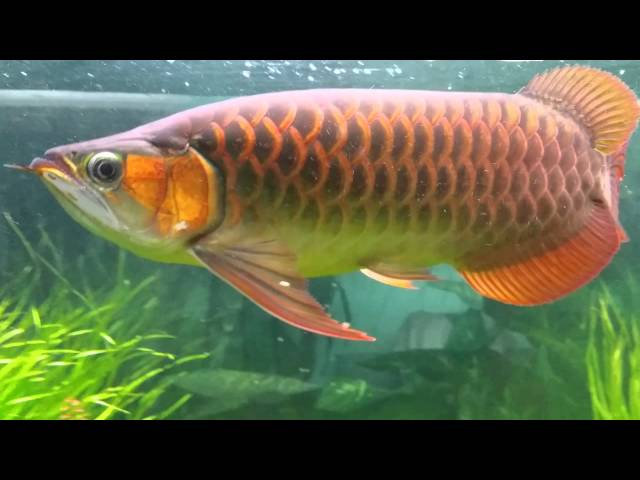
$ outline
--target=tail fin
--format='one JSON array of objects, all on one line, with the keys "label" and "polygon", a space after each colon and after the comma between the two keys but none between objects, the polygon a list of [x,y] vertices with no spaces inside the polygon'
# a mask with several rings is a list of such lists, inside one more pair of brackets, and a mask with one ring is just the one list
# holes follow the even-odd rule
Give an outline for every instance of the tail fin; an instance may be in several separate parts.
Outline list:
[{"label": "tail fin", "polygon": [[[628,141],[637,126],[640,115],[640,105],[634,92],[616,76],[594,68],[577,66],[571,66],[554,69],[536,76],[518,93],[546,104],[571,117],[589,132],[593,148],[607,156],[610,170],[610,189],[608,197],[613,218],[618,221],[619,187],[624,175],[624,166]],[[620,225],[617,231],[621,241],[627,241],[628,237]]]},{"label": "tail fin", "polygon": [[606,155],[610,155],[618,151],[623,144],[627,142],[637,125],[640,114],[640,106],[634,92],[616,76],[594,68],[577,66],[570,66],[554,69],[536,76],[519,93],[544,103],[572,117],[590,133],[593,148]]}]

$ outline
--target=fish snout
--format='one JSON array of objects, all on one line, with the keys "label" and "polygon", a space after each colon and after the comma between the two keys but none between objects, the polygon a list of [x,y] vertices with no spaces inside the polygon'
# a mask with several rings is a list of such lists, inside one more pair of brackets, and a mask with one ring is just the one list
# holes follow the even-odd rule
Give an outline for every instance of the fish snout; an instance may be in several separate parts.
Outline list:
[{"label": "fish snout", "polygon": [[59,153],[49,151],[44,154],[44,157],[35,157],[27,168],[27,169],[36,174],[41,175],[50,172],[58,175],[62,174],[66,176],[72,176],[69,166],[63,155]]}]

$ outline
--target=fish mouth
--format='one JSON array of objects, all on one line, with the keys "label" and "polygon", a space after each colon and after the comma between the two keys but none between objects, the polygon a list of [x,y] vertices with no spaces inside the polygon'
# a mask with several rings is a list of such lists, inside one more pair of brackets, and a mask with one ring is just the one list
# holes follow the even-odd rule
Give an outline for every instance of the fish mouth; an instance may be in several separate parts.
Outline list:
[{"label": "fish mouth", "polygon": [[35,174],[46,179],[48,174],[53,180],[53,177],[58,178],[62,177],[65,180],[72,181],[76,169],[74,165],[64,157],[59,155],[45,154],[45,156],[35,158],[28,166],[11,164],[5,164],[4,167],[15,170]]}]

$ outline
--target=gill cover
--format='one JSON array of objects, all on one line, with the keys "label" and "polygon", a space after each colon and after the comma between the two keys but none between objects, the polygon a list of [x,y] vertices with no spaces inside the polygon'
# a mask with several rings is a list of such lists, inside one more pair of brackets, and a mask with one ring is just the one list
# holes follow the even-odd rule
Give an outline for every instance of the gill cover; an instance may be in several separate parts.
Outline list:
[{"label": "gill cover", "polygon": [[193,148],[188,148],[183,154],[169,157],[132,154],[127,155],[121,187],[124,192],[146,210],[150,216],[155,230],[159,235],[166,237],[191,237],[205,230],[214,229],[223,220],[223,183],[217,170]]}]

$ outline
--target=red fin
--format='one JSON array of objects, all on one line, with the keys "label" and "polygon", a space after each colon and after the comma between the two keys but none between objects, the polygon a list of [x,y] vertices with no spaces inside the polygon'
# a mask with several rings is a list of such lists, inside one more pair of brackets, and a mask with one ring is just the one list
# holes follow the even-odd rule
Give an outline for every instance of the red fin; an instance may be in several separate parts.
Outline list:
[{"label": "red fin", "polygon": [[609,73],[594,68],[579,66],[570,66],[554,69],[536,76],[519,93],[546,104],[571,117],[589,132],[594,148],[604,154],[608,155],[618,150],[623,143],[627,141],[636,127],[640,113],[640,107],[635,93],[617,77]]},{"label": "red fin", "polygon": [[352,329],[346,324],[342,324],[331,318],[308,292],[306,280],[297,273],[295,265],[295,257],[275,241],[258,241],[252,244],[231,247],[220,251],[210,251],[205,244],[196,244],[192,249],[193,255],[203,263],[210,271],[235,288],[273,316],[299,328],[315,333],[347,340],[374,341],[375,339],[358,330]]},{"label": "red fin", "polygon": [[629,242],[630,239],[629,239],[628,235],[624,229],[621,225],[617,225],[617,230],[619,237],[621,243],[625,243]]},{"label": "red fin", "polygon": [[616,222],[607,208],[601,205],[594,205],[594,209],[586,224],[576,235],[554,249],[537,255],[528,255],[524,252],[519,263],[474,271],[472,264],[462,269],[461,273],[473,288],[482,295],[504,303],[516,305],[535,305],[551,302],[572,292],[595,278],[608,264],[618,250],[620,244],[619,231]]},{"label": "red fin", "polygon": [[361,269],[362,273],[370,278],[384,284],[398,288],[411,289],[417,289],[412,280],[421,281],[436,281],[439,279],[432,275],[425,269],[408,269],[405,267],[398,267],[391,265],[380,263],[369,268]]}]

